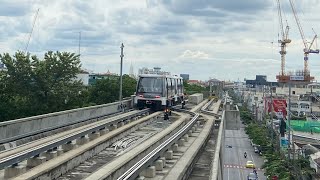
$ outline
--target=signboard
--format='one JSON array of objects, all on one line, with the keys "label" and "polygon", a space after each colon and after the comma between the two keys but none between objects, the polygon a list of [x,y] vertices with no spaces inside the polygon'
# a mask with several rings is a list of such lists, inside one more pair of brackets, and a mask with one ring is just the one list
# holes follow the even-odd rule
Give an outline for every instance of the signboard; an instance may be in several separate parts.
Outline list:
[{"label": "signboard", "polygon": [[304,80],[304,76],[290,76],[290,80],[297,81],[303,81]]},{"label": "signboard", "polygon": [[[273,99],[273,111],[279,119],[281,118],[286,119],[287,113],[286,106],[287,108],[287,103],[285,99]],[[266,98],[265,101],[266,112],[267,111],[269,114],[271,111],[271,102],[270,98]]]},{"label": "signboard", "polygon": [[286,137],[281,137],[280,140],[280,145],[281,149],[287,149],[288,147],[288,141]]}]

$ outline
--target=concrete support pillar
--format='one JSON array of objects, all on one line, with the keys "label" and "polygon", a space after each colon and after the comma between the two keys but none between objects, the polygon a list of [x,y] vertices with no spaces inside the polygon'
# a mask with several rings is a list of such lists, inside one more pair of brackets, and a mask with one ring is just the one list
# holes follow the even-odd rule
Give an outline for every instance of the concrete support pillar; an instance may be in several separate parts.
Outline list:
[{"label": "concrete support pillar", "polygon": [[171,150],[169,150],[165,152],[165,156],[166,160],[172,160],[173,156],[173,151]]},{"label": "concrete support pillar", "polygon": [[184,139],[183,139],[179,139],[178,141],[178,145],[182,147],[183,145],[184,147],[185,141]]},{"label": "concrete support pillar", "polygon": [[70,142],[66,144],[64,144],[63,143],[62,148],[64,152],[70,151],[71,150],[75,148],[76,146],[76,144]]},{"label": "concrete support pillar", "polygon": [[110,127],[110,129],[111,131],[117,129],[117,125],[116,124],[112,124]]},{"label": "concrete support pillar", "polygon": [[92,133],[91,133],[88,135],[90,140],[93,140],[99,137],[100,137],[100,133],[98,132],[94,132]]},{"label": "concrete support pillar", "polygon": [[88,142],[89,140],[89,138],[85,136],[83,136],[81,137],[76,140],[76,144],[78,145],[82,145]]},{"label": "concrete support pillar", "polygon": [[155,166],[152,166],[148,167],[145,171],[145,177],[148,178],[154,178],[156,174]]},{"label": "concrete support pillar", "polygon": [[46,160],[50,160],[58,156],[58,155],[57,151],[47,151],[44,155],[46,158]]},{"label": "concrete support pillar", "polygon": [[59,156],[63,154],[64,152],[65,151],[61,148],[59,148],[55,151],[57,151],[57,155]]},{"label": "concrete support pillar", "polygon": [[39,165],[45,162],[46,162],[46,157],[41,156],[37,157],[29,158],[27,161],[27,167],[30,167],[31,168]]},{"label": "concrete support pillar", "polygon": [[194,128],[194,132],[197,131],[198,127],[196,124],[192,127]]},{"label": "concrete support pillar", "polygon": [[166,158],[165,157],[161,157],[158,159],[162,160],[163,166],[164,167],[166,167]]},{"label": "concrete support pillar", "polygon": [[192,130],[189,130],[188,132],[188,136],[191,137],[192,135]]},{"label": "concrete support pillar", "polygon": [[157,160],[155,163],[155,167],[156,171],[162,171],[163,169],[163,164],[162,160]]},{"label": "concrete support pillar", "polygon": [[103,128],[105,129],[100,130],[100,134],[103,135],[108,133],[109,131],[109,129],[107,128]]},{"label": "concrete support pillar", "polygon": [[188,142],[189,138],[188,134],[185,134],[183,137],[184,141],[187,142]]},{"label": "concrete support pillar", "polygon": [[197,127],[200,127],[200,121],[197,121],[196,123]]},{"label": "concrete support pillar", "polygon": [[118,123],[118,127],[120,127],[124,126],[124,122],[122,121]]},{"label": "concrete support pillar", "polygon": [[136,180],[144,180],[146,178],[144,176],[140,176],[140,174]]},{"label": "concrete support pillar", "polygon": [[25,173],[26,171],[26,166],[20,165],[12,165],[14,166],[7,167],[4,171],[4,177],[5,179],[12,178],[21,174]]},{"label": "concrete support pillar", "polygon": [[173,152],[177,152],[178,150],[178,144],[174,144],[173,146],[172,144],[172,150]]}]

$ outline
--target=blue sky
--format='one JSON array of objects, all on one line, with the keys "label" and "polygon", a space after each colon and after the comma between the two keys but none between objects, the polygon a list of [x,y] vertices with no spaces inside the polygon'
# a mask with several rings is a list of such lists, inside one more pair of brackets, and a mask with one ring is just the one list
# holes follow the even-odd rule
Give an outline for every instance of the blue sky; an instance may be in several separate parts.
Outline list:
[{"label": "blue sky", "polygon": [[[48,50],[70,51],[78,53],[78,37],[81,30],[81,60],[84,68],[96,72],[104,72],[109,71],[119,73],[120,64],[120,46],[123,41],[125,47],[124,72],[128,73],[131,62],[136,73],[139,67],[149,67],[160,66],[164,70],[176,73],[189,73],[191,79],[207,80],[210,76],[222,80],[253,79],[257,73],[268,75],[268,80],[275,80],[275,76],[280,70],[280,58],[277,41],[279,29],[275,0],[154,0],[53,0],[0,0],[0,52],[13,52],[25,49],[36,11],[40,9],[28,50],[33,54],[41,56]],[[282,0],[284,9],[284,15],[290,26],[290,37],[292,41],[288,48],[286,67],[287,70],[303,69],[303,63],[302,42],[287,1]],[[306,37],[309,39],[313,37],[312,27],[316,32],[320,31],[319,23],[320,17],[318,10],[320,6],[319,0],[299,1],[295,0]],[[320,55],[310,55],[310,65],[311,73],[319,79],[320,75]]]}]

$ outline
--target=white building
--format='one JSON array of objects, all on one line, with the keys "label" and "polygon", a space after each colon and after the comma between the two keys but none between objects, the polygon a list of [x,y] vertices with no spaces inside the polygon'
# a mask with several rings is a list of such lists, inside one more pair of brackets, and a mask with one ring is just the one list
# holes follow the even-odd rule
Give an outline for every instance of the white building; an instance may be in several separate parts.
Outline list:
[{"label": "white building", "polygon": [[83,70],[78,74],[76,76],[76,80],[80,80],[81,81],[83,85],[88,86],[89,84],[89,72],[83,71]]}]

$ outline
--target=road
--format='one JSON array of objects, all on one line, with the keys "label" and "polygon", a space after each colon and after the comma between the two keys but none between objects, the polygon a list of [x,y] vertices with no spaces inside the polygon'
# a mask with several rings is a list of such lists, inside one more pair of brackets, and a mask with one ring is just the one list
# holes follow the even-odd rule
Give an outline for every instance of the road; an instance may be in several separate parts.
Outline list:
[{"label": "road", "polygon": [[[247,161],[252,160],[255,164],[259,179],[260,180],[266,180],[266,177],[264,175],[264,171],[260,169],[263,165],[263,161],[262,157],[255,153],[253,148],[250,143],[248,136],[244,131],[244,125],[238,130],[225,130],[225,147],[221,148],[225,148],[223,156],[224,169],[223,178],[225,180],[246,180],[249,173],[254,171],[253,170],[245,167]],[[244,152],[247,152],[247,158],[244,158]],[[226,146],[231,144],[232,148]]]}]

